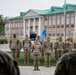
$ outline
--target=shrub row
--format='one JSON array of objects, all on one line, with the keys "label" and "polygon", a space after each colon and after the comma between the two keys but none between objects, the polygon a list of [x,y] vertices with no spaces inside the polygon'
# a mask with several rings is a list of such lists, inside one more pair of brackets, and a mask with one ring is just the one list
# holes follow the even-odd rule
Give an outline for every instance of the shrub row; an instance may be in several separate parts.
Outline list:
[{"label": "shrub row", "polygon": [[0,44],[7,44],[8,42],[8,40],[6,39],[0,39]]}]

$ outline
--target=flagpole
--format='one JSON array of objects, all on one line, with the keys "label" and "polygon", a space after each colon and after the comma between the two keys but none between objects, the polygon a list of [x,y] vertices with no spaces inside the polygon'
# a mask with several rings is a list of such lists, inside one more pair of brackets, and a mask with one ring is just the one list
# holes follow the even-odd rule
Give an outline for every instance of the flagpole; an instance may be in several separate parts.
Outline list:
[{"label": "flagpole", "polygon": [[66,42],[66,0],[64,0],[64,42]]}]

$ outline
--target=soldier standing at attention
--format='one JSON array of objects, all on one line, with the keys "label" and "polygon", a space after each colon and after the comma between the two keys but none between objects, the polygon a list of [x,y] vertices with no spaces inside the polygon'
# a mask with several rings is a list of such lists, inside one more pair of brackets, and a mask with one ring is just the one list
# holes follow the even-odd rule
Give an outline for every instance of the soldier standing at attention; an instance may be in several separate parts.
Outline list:
[{"label": "soldier standing at attention", "polygon": [[62,37],[60,37],[58,42],[57,49],[57,60],[62,56],[63,52],[63,44]]},{"label": "soldier standing at attention", "polygon": [[66,42],[63,43],[63,47],[64,51],[63,53],[65,54],[65,53],[69,52],[70,48],[70,38],[66,39]]},{"label": "soldier standing at attention", "polygon": [[22,48],[21,42],[18,40],[18,42],[17,53],[17,54],[16,60],[17,62],[20,57],[20,51]]},{"label": "soldier standing at attention", "polygon": [[29,63],[29,56],[31,49],[32,44],[30,38],[29,40],[28,35],[26,35],[26,39],[24,39],[22,44],[23,44],[24,56],[24,61],[25,65],[27,63]]},{"label": "soldier standing at attention", "polygon": [[32,47],[32,50],[34,62],[34,72],[36,70],[40,70],[39,67],[40,60],[41,54],[41,45],[38,41],[38,38],[36,38],[34,43]]},{"label": "soldier standing at attention", "polygon": [[50,63],[51,65],[50,61],[51,57],[50,59],[51,54],[53,51],[53,45],[50,40],[50,37],[47,37],[46,41],[44,45],[45,51],[45,65],[46,67],[50,67]]},{"label": "soldier standing at attention", "polygon": [[58,54],[57,50],[58,44],[58,38],[57,38],[55,43],[54,44],[55,54],[56,62],[58,59]]},{"label": "soldier standing at attention", "polygon": [[9,46],[11,50],[13,58],[16,60],[17,60],[17,54],[18,42],[19,41],[16,36],[16,34],[14,34],[12,38],[10,40],[10,45]]}]

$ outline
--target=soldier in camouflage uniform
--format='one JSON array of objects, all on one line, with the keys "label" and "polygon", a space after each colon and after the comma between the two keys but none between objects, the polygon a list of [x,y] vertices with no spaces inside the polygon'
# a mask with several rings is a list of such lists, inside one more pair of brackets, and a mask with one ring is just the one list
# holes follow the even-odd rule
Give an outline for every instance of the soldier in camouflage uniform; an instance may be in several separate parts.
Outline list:
[{"label": "soldier in camouflage uniform", "polygon": [[10,45],[9,46],[12,52],[12,55],[15,60],[17,59],[17,50],[19,42],[19,41],[16,36],[16,33],[15,35],[14,33],[13,38],[10,39]]},{"label": "soldier in camouflage uniform", "polygon": [[38,41],[38,38],[36,38],[34,43],[32,47],[32,51],[34,62],[34,72],[36,70],[40,70],[39,67],[40,60],[41,54],[41,45]]},{"label": "soldier in camouflage uniform", "polygon": [[22,48],[21,42],[18,40],[17,52],[16,60],[17,62],[20,56],[20,51]]},{"label": "soldier in camouflage uniform", "polygon": [[20,70],[19,70],[17,62],[8,54],[7,53],[0,50],[0,75],[20,75]]},{"label": "soldier in camouflage uniform", "polygon": [[56,66],[55,73],[54,75],[76,75],[76,51],[71,51],[73,52],[69,52],[63,55],[58,61]]},{"label": "soldier in camouflage uniform", "polygon": [[69,52],[73,51],[75,49],[74,46],[73,38],[70,38],[70,45]]},{"label": "soldier in camouflage uniform", "polygon": [[23,40],[23,44],[24,56],[24,61],[25,65],[27,63],[29,63],[29,57],[32,45],[31,41],[28,37],[28,35],[26,35],[26,39]]},{"label": "soldier in camouflage uniform", "polygon": [[69,52],[70,48],[70,38],[66,39],[66,42],[63,43],[63,49],[64,51],[63,52],[64,54],[68,52]]},{"label": "soldier in camouflage uniform", "polygon": [[40,42],[40,43],[42,47],[42,54],[40,55],[44,56],[44,37]]},{"label": "soldier in camouflage uniform", "polygon": [[62,56],[63,52],[63,43],[62,38],[61,36],[58,40],[57,45],[56,43],[55,47],[57,51],[56,50],[57,58],[56,56],[57,60]]},{"label": "soldier in camouflage uniform", "polygon": [[51,54],[53,51],[53,45],[50,41],[50,37],[47,37],[47,39],[44,45],[45,51],[45,67],[50,67],[51,62],[50,61],[51,57],[50,59]]},{"label": "soldier in camouflage uniform", "polygon": [[54,44],[55,56],[57,62],[58,59],[58,54],[57,50],[58,44],[58,38],[57,38],[55,43]]}]

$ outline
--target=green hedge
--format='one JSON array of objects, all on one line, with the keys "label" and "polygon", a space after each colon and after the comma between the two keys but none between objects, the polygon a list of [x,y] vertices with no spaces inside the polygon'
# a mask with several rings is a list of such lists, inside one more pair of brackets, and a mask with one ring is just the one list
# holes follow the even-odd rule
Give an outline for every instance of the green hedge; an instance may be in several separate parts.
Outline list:
[{"label": "green hedge", "polygon": [[6,39],[0,39],[0,44],[7,44],[8,42],[8,40]]}]

